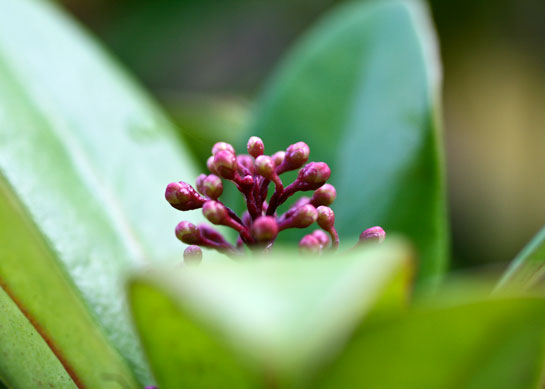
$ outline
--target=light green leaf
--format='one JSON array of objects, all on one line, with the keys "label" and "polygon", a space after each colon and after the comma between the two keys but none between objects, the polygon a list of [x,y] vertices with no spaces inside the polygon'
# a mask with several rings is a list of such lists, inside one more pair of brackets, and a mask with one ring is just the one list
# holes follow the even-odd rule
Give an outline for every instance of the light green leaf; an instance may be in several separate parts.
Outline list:
[{"label": "light green leaf", "polygon": [[412,238],[420,253],[419,281],[428,281],[443,273],[447,263],[447,232],[441,132],[438,120],[440,73],[435,37],[425,8],[419,1],[363,1],[345,3],[329,14],[300,41],[281,65],[262,95],[250,133],[262,137],[270,154],[296,141],[307,141],[311,150],[310,160],[323,160],[332,166],[331,183],[337,187],[338,197],[333,207],[337,215],[336,222],[342,238],[355,238],[364,228],[379,224],[389,232],[400,232]]},{"label": "light green leaf", "polygon": [[374,322],[379,321],[399,310],[407,302],[409,257],[407,247],[391,241],[383,246],[353,251],[343,256],[302,257],[297,253],[278,254],[246,263],[205,263],[198,268],[182,267],[176,269],[148,269],[135,276],[129,284],[129,296],[136,325],[160,387],[232,387],[281,386],[304,382],[315,370],[335,354],[355,327],[379,301],[381,309],[375,308]]},{"label": "light green leaf", "polygon": [[545,228],[543,228],[524,248],[516,257],[512,262],[502,278],[498,286],[500,288],[517,288],[528,289],[543,284],[543,278],[545,274]]},{"label": "light green leaf", "polygon": [[536,298],[503,298],[501,299],[417,308],[405,317],[375,326],[364,326],[357,331],[346,348],[330,367],[322,370],[313,387],[322,388],[358,387],[387,389],[392,388],[534,388],[541,387],[545,350],[544,334],[545,322],[545,300]]},{"label": "light green leaf", "polygon": [[[146,262],[145,258],[169,258],[180,255],[181,247],[173,236],[173,229],[180,215],[163,200],[164,187],[168,182],[181,179],[188,180],[196,175],[183,147],[178,142],[171,125],[142,92],[93,41],[49,2],[34,0],[0,0],[0,170],[0,282],[48,341],[74,381],[90,387],[136,386],[134,374],[141,383],[151,383],[149,373],[128,320],[122,287],[122,276],[127,269]],[[24,381],[24,359],[20,359],[20,377],[10,376],[8,387]]]}]

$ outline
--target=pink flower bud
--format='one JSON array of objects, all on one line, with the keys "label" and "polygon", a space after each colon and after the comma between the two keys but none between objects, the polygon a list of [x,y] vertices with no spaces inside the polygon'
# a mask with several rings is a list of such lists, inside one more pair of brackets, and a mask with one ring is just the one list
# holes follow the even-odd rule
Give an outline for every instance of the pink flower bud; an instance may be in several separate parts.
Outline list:
[{"label": "pink flower bud", "polygon": [[272,155],[272,158],[276,166],[276,167],[280,166],[283,162],[285,158],[285,151],[278,151]]},{"label": "pink flower bud", "polygon": [[248,155],[244,154],[240,155],[237,155],[237,159],[238,169],[239,174],[243,176],[248,174],[252,175],[255,174],[254,158]]},{"label": "pink flower bud", "polygon": [[248,154],[249,154],[255,158],[256,158],[264,153],[264,144],[260,137],[253,136],[248,139],[247,148]]},{"label": "pink flower bud", "polygon": [[200,208],[204,203],[205,199],[200,196],[195,190],[192,186],[184,182],[174,182],[167,185],[165,192],[165,197],[168,202],[175,208],[179,210],[185,211]]},{"label": "pink flower bud", "polygon": [[334,225],[335,220],[335,216],[333,210],[330,208],[326,206],[319,206],[317,209],[317,222],[320,227],[327,231],[331,231],[330,230]]},{"label": "pink flower bud", "polygon": [[196,244],[200,244],[202,239],[200,233],[199,229],[193,224],[187,221],[182,221],[176,226],[175,233],[177,238],[183,242],[191,245]]},{"label": "pink flower bud", "polygon": [[208,220],[214,224],[224,224],[229,217],[227,209],[220,202],[210,200],[203,204],[203,214]]},{"label": "pink flower bud", "polygon": [[384,241],[386,234],[384,230],[379,226],[374,226],[376,227],[372,227],[365,230],[360,234],[359,241],[361,243],[373,242],[380,243]]},{"label": "pink flower bud", "polygon": [[234,154],[226,150],[219,150],[214,156],[214,160],[213,164],[214,168],[218,173],[222,177],[226,179],[232,180],[235,176],[238,167],[236,158]]},{"label": "pink flower bud", "polygon": [[215,156],[218,152],[223,150],[226,151],[227,151],[234,155],[236,154],[235,151],[234,147],[230,144],[225,142],[217,142],[212,148],[212,155]]},{"label": "pink flower bud", "polygon": [[204,195],[205,195],[203,187],[203,183],[207,176],[206,174],[201,174],[197,177],[196,182],[196,188],[198,192]]},{"label": "pink flower bud", "polygon": [[184,259],[184,263],[188,265],[199,265],[202,261],[202,251],[200,247],[195,245],[189,245],[184,251],[183,255]]},{"label": "pink flower bud", "polygon": [[305,228],[309,226],[316,221],[317,217],[317,211],[315,207],[309,204],[306,204],[294,210],[292,214],[286,217],[279,220],[279,229],[282,230],[289,228]]},{"label": "pink flower bud", "polygon": [[258,174],[268,179],[272,179],[275,174],[275,167],[276,169],[275,163],[271,157],[263,155],[257,157],[255,161],[256,171]]},{"label": "pink flower bud", "polygon": [[327,247],[330,242],[330,238],[323,230],[319,229],[316,230],[312,232],[312,236],[313,236],[318,239],[322,248]]},{"label": "pink flower bud", "polygon": [[207,167],[208,169],[212,174],[219,175],[214,165],[214,156],[210,156],[207,160]]},{"label": "pink flower bud", "polygon": [[270,216],[259,216],[254,222],[251,227],[251,234],[254,239],[258,242],[268,242],[274,240],[278,234],[278,225],[274,217]]},{"label": "pink flower bud", "polygon": [[302,252],[311,253],[319,253],[322,247],[319,240],[314,236],[309,234],[307,235],[306,235],[301,239],[299,243],[299,247]]},{"label": "pink flower bud", "polygon": [[284,163],[288,170],[296,169],[304,165],[307,161],[309,157],[310,152],[309,147],[306,143],[302,142],[298,142],[291,145],[287,149],[285,154]]},{"label": "pink flower bud", "polygon": [[212,199],[216,200],[222,194],[223,190],[223,185],[221,179],[217,176],[213,174],[209,175],[203,180],[202,185],[203,192],[202,193]]},{"label": "pink flower bud", "polygon": [[316,208],[321,205],[328,206],[332,204],[336,198],[336,190],[334,186],[326,183],[315,191],[312,197],[311,202]]},{"label": "pink flower bud", "polygon": [[329,167],[326,163],[322,162],[311,162],[301,169],[298,176],[298,180],[305,183],[320,187],[322,185],[329,179],[331,172]]}]

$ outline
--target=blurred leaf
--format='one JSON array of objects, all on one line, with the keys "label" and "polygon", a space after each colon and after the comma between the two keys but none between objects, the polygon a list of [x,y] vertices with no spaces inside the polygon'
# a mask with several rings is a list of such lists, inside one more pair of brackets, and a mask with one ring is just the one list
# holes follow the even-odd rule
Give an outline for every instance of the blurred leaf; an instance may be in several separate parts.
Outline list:
[{"label": "blurred leaf", "polygon": [[340,387],[393,388],[542,388],[543,359],[544,355],[545,300],[534,298],[512,298],[416,309],[404,318],[374,327],[364,326],[356,333],[340,356],[328,369],[324,369],[313,387],[336,388]]},{"label": "blurred leaf", "polygon": [[353,251],[346,255],[337,257],[304,258],[297,253],[275,254],[262,260],[242,264],[224,263],[205,263],[198,268],[161,269],[147,270],[134,277],[129,285],[129,296],[136,325],[160,387],[253,387],[263,385],[274,386],[305,381],[312,372],[334,354],[361,320],[380,300],[382,307],[376,314],[385,318],[385,309],[398,312],[407,301],[409,256],[405,246],[391,242],[382,246]]},{"label": "blurred leaf", "polygon": [[545,228],[542,228],[524,248],[515,258],[505,273],[499,284],[499,288],[512,287],[516,287],[528,289],[544,282],[545,268]]},{"label": "blurred leaf", "polygon": [[270,153],[285,148],[292,142],[303,140],[311,146],[311,160],[323,160],[332,166],[332,182],[338,190],[338,199],[334,207],[341,237],[354,239],[363,229],[375,225],[382,225],[388,232],[398,231],[412,238],[420,252],[419,281],[432,279],[444,272],[447,262],[447,233],[441,133],[438,121],[440,73],[434,33],[424,6],[418,1],[376,1],[372,2],[352,2],[344,4],[327,16],[298,44],[278,70],[262,97],[250,134],[262,136]]},{"label": "blurred leaf", "polygon": [[[49,2],[29,0],[14,1],[0,0],[0,159],[0,283],[50,346],[76,384],[91,387],[137,386],[132,373],[143,383],[150,383],[149,373],[128,320],[120,277],[131,266],[145,262],[144,258],[166,258],[180,255],[180,246],[172,234],[179,215],[164,201],[163,194],[166,183],[179,179],[189,180],[196,175],[185,149],[178,144],[172,126],[142,92],[80,29],[64,16]],[[10,374],[9,387],[25,382],[25,361],[22,355],[19,360],[19,376]],[[36,339],[36,349],[42,340]],[[2,321],[16,319],[1,317]]]},{"label": "blurred leaf", "polygon": [[180,134],[199,162],[203,169],[206,169],[206,162],[211,153],[212,146],[219,141],[237,144],[245,130],[248,114],[248,105],[243,99],[234,97],[218,97],[214,98],[205,96],[170,96],[164,99],[164,106],[178,126]]}]

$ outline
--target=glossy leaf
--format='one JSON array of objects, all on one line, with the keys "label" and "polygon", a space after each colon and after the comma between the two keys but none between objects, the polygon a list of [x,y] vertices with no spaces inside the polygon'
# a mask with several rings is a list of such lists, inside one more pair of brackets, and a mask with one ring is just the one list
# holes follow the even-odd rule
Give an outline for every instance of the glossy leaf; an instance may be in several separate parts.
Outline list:
[{"label": "glossy leaf", "polygon": [[379,326],[363,326],[353,337],[346,348],[330,367],[322,370],[313,387],[322,388],[357,387],[388,389],[393,388],[534,388],[542,386],[543,361],[544,357],[545,300],[534,298],[504,298],[470,303],[460,303],[416,309],[407,316]]},{"label": "glossy leaf", "polygon": [[[80,29],[49,2],[30,0],[0,0],[0,187],[0,282],[48,343],[76,383],[90,387],[137,386],[133,374],[143,383],[151,383],[147,367],[142,358],[137,340],[129,324],[121,284],[123,273],[136,264],[145,263],[145,258],[163,258],[179,256],[182,248],[173,237],[173,228],[180,217],[163,199],[164,184],[179,179],[190,179],[196,175],[183,147],[178,142],[171,125],[141,91]],[[24,358],[19,364],[24,370]]]},{"label": "glossy leaf", "polygon": [[524,248],[513,261],[502,278],[498,286],[500,288],[518,288],[527,289],[543,284],[545,272],[545,228],[543,228]]},{"label": "glossy leaf", "polygon": [[303,382],[341,346],[355,327],[379,301],[381,309],[375,308],[373,317],[375,322],[399,311],[408,299],[408,251],[402,244],[389,242],[385,246],[353,251],[345,256],[301,257],[299,253],[278,254],[256,261],[241,264],[225,262],[206,264],[196,268],[158,269],[144,271],[134,277],[129,284],[129,296],[136,325],[160,387],[254,387],[262,385],[279,386]]},{"label": "glossy leaf", "polygon": [[337,187],[338,196],[334,208],[341,237],[354,239],[364,228],[379,224],[389,232],[400,232],[412,238],[420,253],[419,277],[421,281],[433,279],[444,271],[447,263],[447,232],[441,132],[438,120],[440,75],[435,37],[426,11],[419,1],[399,1],[350,2],[342,5],[326,17],[299,42],[279,68],[262,96],[249,134],[262,136],[270,154],[278,149],[284,149],[291,143],[304,139],[311,147],[311,160],[323,160],[332,166],[331,183]]}]

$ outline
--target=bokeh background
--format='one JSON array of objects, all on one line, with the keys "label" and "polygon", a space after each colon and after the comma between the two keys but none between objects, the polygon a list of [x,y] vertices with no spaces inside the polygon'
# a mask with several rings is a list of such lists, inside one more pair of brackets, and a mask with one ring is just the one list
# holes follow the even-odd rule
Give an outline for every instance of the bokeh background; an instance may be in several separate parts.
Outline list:
[{"label": "bokeh background", "polygon": [[[446,136],[449,201],[454,269],[477,267],[503,268],[545,222],[545,2],[541,0],[431,0],[429,3],[439,36],[444,70],[444,113]],[[320,16],[340,0],[224,0],[220,2],[208,0],[62,0],[63,5],[102,41],[109,51],[155,95],[177,123],[183,136],[190,139],[196,154],[207,153],[211,142],[217,139],[235,141],[247,121],[252,102],[269,75],[291,44]]]}]

